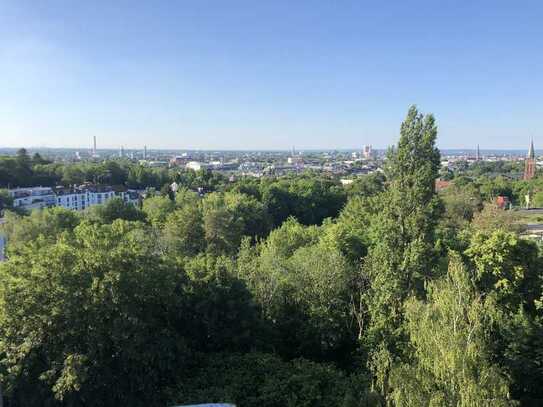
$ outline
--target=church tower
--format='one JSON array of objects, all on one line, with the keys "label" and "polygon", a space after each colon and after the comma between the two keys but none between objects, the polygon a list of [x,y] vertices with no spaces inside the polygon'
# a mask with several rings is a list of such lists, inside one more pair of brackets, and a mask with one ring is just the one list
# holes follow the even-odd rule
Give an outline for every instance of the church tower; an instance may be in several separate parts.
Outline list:
[{"label": "church tower", "polygon": [[528,180],[532,179],[535,175],[536,166],[535,159],[535,153],[534,148],[533,141],[532,139],[531,143],[526,160],[525,161],[524,180]]}]

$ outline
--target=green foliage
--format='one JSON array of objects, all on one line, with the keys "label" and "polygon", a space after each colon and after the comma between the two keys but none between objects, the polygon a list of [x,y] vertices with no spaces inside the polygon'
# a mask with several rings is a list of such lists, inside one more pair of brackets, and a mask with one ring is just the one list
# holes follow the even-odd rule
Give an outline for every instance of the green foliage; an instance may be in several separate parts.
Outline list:
[{"label": "green foliage", "polygon": [[204,233],[208,249],[211,253],[220,254],[234,254],[238,250],[243,236],[258,237],[267,234],[269,227],[269,221],[268,216],[263,205],[255,199],[246,195],[228,192],[223,194],[215,193],[206,195],[202,202],[202,208],[204,228]]},{"label": "green foliage", "polygon": [[374,173],[356,178],[352,184],[348,185],[347,192],[350,196],[360,196],[369,197],[377,195],[385,190],[385,182],[386,180],[384,174],[380,172],[376,172]]},{"label": "green foliage", "polygon": [[60,400],[69,405],[93,404],[107,406],[130,405],[162,405],[165,401],[164,386],[174,384],[188,356],[184,342],[172,329],[182,296],[175,294],[183,276],[169,264],[153,255],[155,243],[145,231],[133,224],[118,220],[111,225],[82,224],[75,228],[73,237],[63,237],[50,246],[24,248],[19,256],[14,256],[0,267],[0,325],[2,364],[7,370],[7,392],[15,405],[55,405],[55,400]]},{"label": "green foliage", "polygon": [[353,325],[352,304],[354,294],[350,287],[356,275],[356,271],[339,251],[318,242],[318,229],[314,227],[304,227],[291,218],[280,228],[272,232],[267,240],[254,249],[245,244],[240,252],[238,264],[240,277],[245,280],[257,303],[261,308],[263,317],[271,323],[274,348],[282,355],[289,358],[299,355],[316,360],[335,360],[340,363],[345,363],[355,349],[357,332]]},{"label": "green foliage", "polygon": [[202,211],[200,205],[184,205],[167,216],[162,232],[162,243],[166,251],[174,256],[180,257],[195,256],[204,250],[206,246],[203,217]]},{"label": "green foliage", "polygon": [[25,149],[20,149],[15,157],[2,157],[0,160],[0,187],[8,187],[12,188],[18,186],[28,186],[32,181],[32,162]]},{"label": "green foliage", "polygon": [[10,211],[13,207],[13,200],[9,194],[6,189],[0,189],[0,215],[2,215],[6,209]]},{"label": "green foliage", "polygon": [[473,184],[469,183],[461,187],[456,182],[440,193],[439,196],[443,205],[444,211],[443,215],[439,221],[436,230],[436,246],[444,258],[449,250],[463,251],[467,245],[465,235],[470,223],[483,207],[482,199],[478,190]]},{"label": "green foliage", "polygon": [[535,301],[541,297],[541,280],[538,248],[534,242],[519,238],[516,234],[499,230],[489,233],[478,232],[473,236],[469,247],[466,251],[466,255],[473,262],[476,272],[475,277],[479,288],[482,292],[495,294],[498,300],[511,310],[517,310],[521,305],[532,311],[535,309]]},{"label": "green foliage", "polygon": [[494,204],[485,204],[482,210],[474,215],[472,222],[472,227],[474,231],[491,232],[498,229],[513,232],[518,232],[522,231],[522,225],[519,224],[517,215],[512,211],[506,211],[499,208]]},{"label": "green foliage", "polygon": [[409,295],[424,296],[424,284],[433,277],[434,255],[434,231],[439,215],[439,202],[435,194],[434,187],[440,164],[439,153],[435,145],[437,130],[433,116],[423,116],[412,106],[401,128],[400,137],[397,149],[390,150],[387,162],[386,175],[389,183],[386,190],[379,198],[383,203],[380,211],[373,223],[375,240],[370,247],[363,267],[369,278],[370,286],[364,295],[369,317],[369,325],[366,329],[365,341],[370,350],[370,366],[375,373],[383,395],[388,400],[390,396],[389,382],[390,362],[403,357],[407,349],[403,325],[403,303]]},{"label": "green foliage", "polygon": [[509,399],[509,379],[492,360],[489,332],[496,305],[492,296],[484,297],[479,294],[464,267],[456,256],[452,259],[448,274],[443,279],[429,284],[427,302],[411,298],[406,304],[407,331],[414,350],[413,360],[395,365],[392,372],[393,398],[395,405],[399,407],[404,406],[508,406],[515,404]]},{"label": "green foliage", "polygon": [[194,206],[198,204],[201,200],[197,193],[183,187],[182,187],[177,190],[175,198],[176,206],[179,207],[190,205]]},{"label": "green foliage", "polygon": [[304,225],[320,224],[325,218],[337,216],[346,201],[346,195],[342,187],[329,180],[309,177],[307,178],[285,179],[262,186],[261,194],[263,203],[272,217],[273,225],[278,226],[290,216],[294,217]]},{"label": "green foliage", "polygon": [[36,241],[39,237],[43,243],[55,241],[61,233],[73,230],[79,223],[80,219],[77,213],[73,211],[59,207],[55,207],[38,211],[33,211],[29,216],[21,216],[9,211],[5,213],[4,223],[0,226],[8,241],[8,254],[14,254],[19,253],[29,242]]},{"label": "green foliage", "polygon": [[157,227],[161,227],[165,222],[168,215],[174,211],[175,207],[174,203],[169,197],[159,196],[152,197],[146,198],[143,202],[142,210],[145,214],[148,221],[153,225]]},{"label": "green foliage", "polygon": [[246,352],[256,346],[263,347],[268,345],[260,342],[264,328],[260,321],[258,311],[251,295],[243,282],[234,276],[234,262],[228,258],[201,255],[186,262],[185,268],[189,282],[186,287],[187,309],[191,311],[185,317],[185,325],[181,329],[191,329],[187,333],[192,348],[201,352],[242,351]]},{"label": "green foliage", "polygon": [[108,200],[106,203],[92,206],[86,210],[84,216],[93,222],[103,223],[101,224],[111,223],[117,219],[121,219],[131,221],[145,221],[146,218],[145,213],[130,203],[125,202],[120,198],[116,197]]},{"label": "green foliage", "polygon": [[350,378],[331,366],[319,364],[302,359],[297,359],[290,362],[284,362],[272,355],[259,353],[249,353],[247,354],[211,354],[207,356],[196,371],[184,381],[176,400],[181,403],[229,402],[246,407],[322,407],[334,406],[343,407],[366,407],[379,406],[377,397],[370,392],[364,378],[354,377]]},{"label": "green foliage", "polygon": [[[538,407],[543,401],[543,284],[540,246],[520,236],[519,217],[488,202],[503,194],[518,203],[527,192],[537,196],[543,190],[542,177],[527,181],[512,181],[515,164],[458,164],[460,168],[446,174],[454,183],[437,195],[433,189],[440,167],[434,119],[411,108],[402,126],[398,146],[388,153],[384,172],[357,178],[354,183],[343,188],[335,177],[309,173],[288,177],[230,180],[216,172],[150,168],[124,160],[60,164],[21,151],[14,157],[0,157],[0,186],[95,183],[147,189],[141,210],[117,198],[79,213],[59,208],[35,211],[25,216],[10,212],[11,199],[0,191],[0,210],[7,209],[1,232],[8,238],[8,260],[0,265],[0,382],[8,406],[161,406],[187,402],[231,401],[241,406],[453,406],[457,407],[521,405]],[[170,186],[175,180],[179,187],[175,196]],[[462,255],[450,255],[452,248]]]},{"label": "green foliage", "polygon": [[511,313],[502,313],[497,321],[494,333],[494,353],[502,366],[507,372],[511,378],[511,394],[514,399],[519,400],[522,406],[540,406],[543,402],[543,327],[541,316],[534,316],[522,310]]},{"label": "green foliage", "polygon": [[512,191],[511,182],[502,176],[499,176],[495,178],[482,178],[478,180],[479,186],[480,191],[482,196],[485,201],[495,201],[498,196],[506,196],[512,200],[513,195]]},{"label": "green foliage", "polygon": [[327,244],[341,251],[353,264],[357,264],[366,256],[368,247],[374,239],[371,226],[374,218],[378,215],[380,206],[379,196],[371,197],[354,196],[349,200],[337,219],[333,222],[325,223],[323,238]]}]

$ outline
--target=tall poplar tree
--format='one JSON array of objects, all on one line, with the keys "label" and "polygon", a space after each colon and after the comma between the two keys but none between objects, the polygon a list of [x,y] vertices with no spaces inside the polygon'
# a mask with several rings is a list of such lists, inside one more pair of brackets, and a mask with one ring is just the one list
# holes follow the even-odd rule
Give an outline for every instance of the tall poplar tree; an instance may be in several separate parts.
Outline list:
[{"label": "tall poplar tree", "polygon": [[389,375],[391,366],[401,358],[406,348],[406,337],[403,325],[403,304],[408,296],[424,297],[424,283],[431,277],[434,266],[434,232],[439,215],[439,202],[435,192],[435,180],[438,176],[440,161],[440,155],[435,145],[437,129],[433,115],[420,114],[414,105],[409,110],[406,118],[401,126],[399,144],[388,152],[386,169],[387,187],[381,195],[381,210],[373,223],[373,243],[370,247],[363,266],[369,280],[370,285],[366,295],[366,301],[369,320],[365,337],[369,353],[369,364],[375,375],[376,381],[385,399],[389,398]]}]

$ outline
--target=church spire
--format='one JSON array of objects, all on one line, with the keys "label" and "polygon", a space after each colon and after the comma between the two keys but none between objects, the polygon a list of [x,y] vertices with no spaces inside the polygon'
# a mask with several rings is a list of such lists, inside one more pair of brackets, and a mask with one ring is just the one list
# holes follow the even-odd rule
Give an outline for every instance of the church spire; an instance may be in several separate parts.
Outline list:
[{"label": "church spire", "polygon": [[524,180],[529,180],[533,178],[534,178],[536,170],[535,153],[535,151],[533,143],[533,139],[532,139],[528,153],[525,163]]},{"label": "church spire", "polygon": [[527,158],[531,159],[535,159],[535,152],[534,147],[533,140],[532,138],[531,142],[527,157]]}]

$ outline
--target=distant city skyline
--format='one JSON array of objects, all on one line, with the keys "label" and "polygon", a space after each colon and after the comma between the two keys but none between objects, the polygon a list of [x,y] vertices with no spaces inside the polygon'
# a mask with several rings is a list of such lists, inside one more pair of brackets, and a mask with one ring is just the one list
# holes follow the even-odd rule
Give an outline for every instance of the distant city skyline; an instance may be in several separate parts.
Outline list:
[{"label": "distant city skyline", "polygon": [[[114,150],[122,152],[135,151],[141,151],[143,152],[156,150],[173,151],[297,151],[309,151],[330,150],[353,151],[362,151],[367,146],[376,151],[381,151],[385,150],[394,145],[384,146],[375,146],[369,143],[358,146],[350,147],[342,147],[340,146],[327,148],[311,147],[307,148],[298,146],[287,146],[275,148],[200,148],[156,147],[146,144],[139,146],[128,146],[124,145],[112,146],[99,146],[97,137],[93,136],[90,146],[71,146],[21,145],[16,145],[12,146],[6,145],[0,145],[0,149],[15,149],[19,148],[36,149],[66,149],[88,151],[92,154],[102,150]],[[530,138],[527,146],[522,147],[500,148],[495,148],[478,144],[474,146],[467,145],[462,147],[453,147],[447,148],[436,146],[443,151],[473,151],[476,155],[497,151],[528,151],[531,147],[535,151],[543,151],[543,148],[539,149],[535,139]]]},{"label": "distant city skyline", "polygon": [[91,2],[4,0],[0,7],[0,147],[35,147],[92,149],[92,137],[97,136],[97,148],[153,149],[260,150],[307,149],[358,149],[369,143],[379,150],[396,143],[400,125],[410,104],[416,104],[423,113],[434,113],[439,127],[438,146],[442,149],[508,149],[525,149],[533,137],[536,147],[543,144],[543,2],[529,0],[520,5],[506,1],[444,2],[438,6],[430,0],[390,3],[363,2],[291,1],[258,2],[237,0],[217,2],[203,0],[140,2],[124,0]]},{"label": "distant city skyline", "polygon": [[[287,148],[263,149],[234,149],[230,148],[222,149],[194,149],[172,148],[147,148],[147,152],[167,152],[174,153],[197,152],[279,152],[288,153],[293,150]],[[93,154],[93,147],[62,147],[26,146],[0,146],[0,154],[7,152],[14,154],[20,149],[23,148],[31,152],[63,150]],[[510,154],[519,155],[525,155],[529,154],[529,148],[479,148],[480,157],[491,156],[494,154],[501,154],[506,155]],[[98,153],[106,151],[118,156],[120,147],[122,147],[123,155],[136,152],[144,155],[145,147],[130,147],[121,146],[119,147],[104,147],[95,149]],[[350,152],[354,152],[363,153],[363,145],[362,148],[297,148],[296,153],[327,151]],[[458,154],[472,154],[475,158],[477,155],[477,148],[466,147],[464,148],[439,148],[442,154],[447,154],[451,153]],[[383,148],[374,147],[372,151],[383,153],[387,151],[389,147]],[[534,151],[536,155],[543,155],[543,148],[534,147]]]}]

